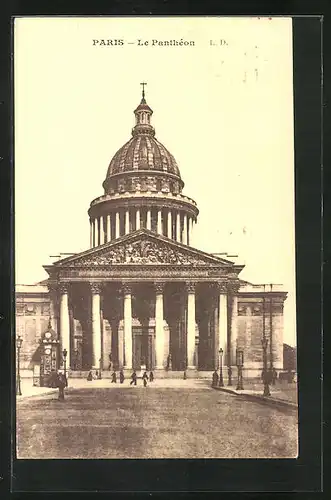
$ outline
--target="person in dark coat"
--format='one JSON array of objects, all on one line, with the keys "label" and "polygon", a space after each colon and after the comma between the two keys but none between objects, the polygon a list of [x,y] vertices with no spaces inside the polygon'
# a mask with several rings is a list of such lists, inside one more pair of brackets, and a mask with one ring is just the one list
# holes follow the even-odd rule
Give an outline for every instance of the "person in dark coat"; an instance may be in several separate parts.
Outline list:
[{"label": "person in dark coat", "polygon": [[64,388],[67,387],[67,380],[63,373],[59,373],[58,376],[58,380],[57,384],[59,389],[59,394],[58,399],[62,401],[65,399],[64,396]]},{"label": "person in dark coat", "polygon": [[219,380],[219,376],[216,370],[215,370],[212,375],[212,387],[217,387],[218,385]]},{"label": "person in dark coat", "polygon": [[117,378],[115,370],[112,374],[111,381],[111,383],[115,383],[117,382]]},{"label": "person in dark coat", "polygon": [[108,358],[109,356],[109,364],[108,369],[110,372],[112,365],[112,352],[110,352]]},{"label": "person in dark coat", "polygon": [[137,385],[137,376],[135,371],[134,371],[131,376],[131,380],[130,385]]},{"label": "person in dark coat", "polygon": [[49,387],[53,388],[57,388],[58,386],[58,375],[55,370],[52,370],[49,377],[48,382]]},{"label": "person in dark coat", "polygon": [[277,372],[275,368],[273,368],[272,371],[272,384],[275,385],[277,380],[278,376]]},{"label": "person in dark coat", "polygon": [[92,371],[89,371],[87,378],[87,381],[92,381],[93,380],[93,376]]},{"label": "person in dark coat", "polygon": [[121,385],[123,383],[125,379],[124,375],[123,370],[121,370],[119,376],[120,381]]},{"label": "person in dark coat", "polygon": [[153,382],[154,380],[154,375],[152,371],[151,370],[149,377],[150,382]]},{"label": "person in dark coat", "polygon": [[147,372],[145,371],[142,378],[144,386],[145,387],[147,386],[148,378]]}]

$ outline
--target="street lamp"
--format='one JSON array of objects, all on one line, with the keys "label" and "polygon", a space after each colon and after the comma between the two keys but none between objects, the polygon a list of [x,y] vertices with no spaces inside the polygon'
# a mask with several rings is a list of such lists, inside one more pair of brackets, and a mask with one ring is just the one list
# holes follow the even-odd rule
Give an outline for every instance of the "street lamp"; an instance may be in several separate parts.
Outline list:
[{"label": "street lamp", "polygon": [[268,339],[265,337],[261,338],[263,353],[263,379],[264,389],[263,396],[267,397],[270,396],[269,379],[268,375],[267,362],[267,353]]},{"label": "street lamp", "polygon": [[20,350],[22,345],[23,339],[19,336],[18,336],[16,341],[17,349],[17,379],[16,394],[18,395],[22,395],[21,388],[20,366]]},{"label": "street lamp", "polygon": [[64,375],[66,379],[66,361],[67,355],[67,351],[64,347],[63,351],[63,355],[64,371]]},{"label": "street lamp", "polygon": [[243,379],[242,372],[244,360],[243,357],[243,350],[238,348],[237,347],[236,354],[236,363],[238,371],[238,375],[237,390],[242,390],[244,389],[243,384]]},{"label": "street lamp", "polygon": [[219,379],[219,387],[223,387],[224,386],[223,375],[222,364],[223,350],[221,347],[219,350],[219,372],[220,370]]}]

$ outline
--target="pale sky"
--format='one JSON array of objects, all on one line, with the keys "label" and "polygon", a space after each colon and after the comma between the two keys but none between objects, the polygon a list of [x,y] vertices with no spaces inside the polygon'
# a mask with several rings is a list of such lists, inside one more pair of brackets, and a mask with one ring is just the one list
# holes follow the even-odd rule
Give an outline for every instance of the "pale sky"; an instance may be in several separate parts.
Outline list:
[{"label": "pale sky", "polygon": [[[239,277],[254,283],[282,284],[289,293],[284,312],[284,341],[294,345],[296,341],[295,304],[294,176],[292,50],[292,19],[278,18],[61,18],[16,18],[14,55],[15,81],[15,185],[16,283],[34,283],[48,277],[41,266],[52,261],[49,256],[64,252],[79,252],[89,248],[89,221],[87,213],[91,200],[103,194],[102,185],[111,157],[130,138],[134,119],[133,111],[140,101],[142,80],[147,82],[146,99],[154,112],[152,121],[157,137],[176,158],[185,184],[183,193],[195,199],[200,210],[194,236],[194,247],[209,252],[225,252],[239,254],[238,262],[247,265]],[[152,40],[193,40],[195,45],[170,46],[152,45]],[[124,45],[93,45],[93,40],[124,39]],[[148,41],[149,45],[139,46],[137,39]]]}]

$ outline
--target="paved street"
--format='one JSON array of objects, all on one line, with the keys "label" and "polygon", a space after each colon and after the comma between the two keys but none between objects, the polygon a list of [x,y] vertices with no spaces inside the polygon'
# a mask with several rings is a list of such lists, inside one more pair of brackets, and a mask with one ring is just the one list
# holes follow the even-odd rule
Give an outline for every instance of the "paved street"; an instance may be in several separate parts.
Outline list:
[{"label": "paved street", "polygon": [[141,384],[135,387],[112,385],[98,387],[95,383],[90,387],[72,387],[67,390],[65,402],[57,401],[57,394],[36,395],[19,401],[17,407],[17,441],[19,458],[263,458],[296,457],[296,448],[297,417],[292,411],[277,409],[254,402],[244,401],[236,396],[212,390],[205,381],[172,381],[172,385],[165,386],[157,381],[144,389]]}]

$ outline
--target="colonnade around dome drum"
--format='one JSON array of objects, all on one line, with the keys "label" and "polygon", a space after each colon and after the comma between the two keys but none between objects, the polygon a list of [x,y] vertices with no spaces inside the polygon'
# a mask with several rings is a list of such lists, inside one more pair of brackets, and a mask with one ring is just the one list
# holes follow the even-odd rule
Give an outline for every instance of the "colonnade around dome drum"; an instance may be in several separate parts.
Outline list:
[{"label": "colonnade around dome drum", "polygon": [[142,228],[148,229],[178,242],[189,245],[191,243],[193,227],[195,220],[193,216],[179,210],[168,208],[143,208],[120,208],[114,209],[109,213],[95,217],[90,219],[90,247],[93,248]]}]

